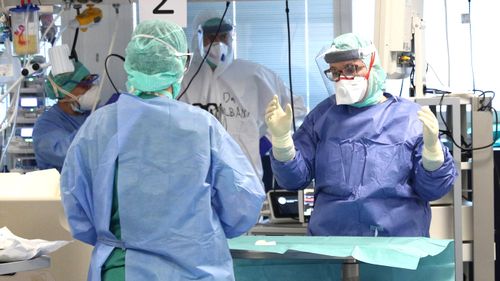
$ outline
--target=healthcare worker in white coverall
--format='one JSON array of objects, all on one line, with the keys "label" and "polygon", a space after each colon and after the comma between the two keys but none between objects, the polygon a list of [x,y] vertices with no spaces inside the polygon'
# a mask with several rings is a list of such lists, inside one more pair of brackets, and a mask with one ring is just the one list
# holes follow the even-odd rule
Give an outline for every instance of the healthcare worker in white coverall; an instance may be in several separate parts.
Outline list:
[{"label": "healthcare worker in white coverall", "polygon": [[[190,67],[183,80],[180,100],[202,108],[210,112],[219,120],[229,133],[238,143],[251,162],[258,176],[262,179],[263,171],[259,149],[259,140],[267,134],[267,127],[264,118],[267,105],[276,94],[282,104],[290,103],[290,92],[279,76],[269,69],[259,64],[246,60],[233,58],[233,50],[232,46],[234,27],[225,17],[216,36],[217,30],[221,21],[221,17],[216,11],[204,11],[197,16],[192,25],[194,31],[190,49],[193,53],[193,60]],[[296,119],[301,119],[307,114],[302,98],[294,95],[294,109]],[[198,74],[192,80],[209,48],[209,53]],[[212,47],[208,47],[213,40]]]}]

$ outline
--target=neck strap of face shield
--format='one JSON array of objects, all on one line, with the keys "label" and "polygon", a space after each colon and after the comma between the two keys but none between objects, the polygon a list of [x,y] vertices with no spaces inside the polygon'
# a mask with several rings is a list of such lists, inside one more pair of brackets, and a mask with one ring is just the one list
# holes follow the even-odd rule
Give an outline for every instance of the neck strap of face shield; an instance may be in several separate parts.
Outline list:
[{"label": "neck strap of face shield", "polygon": [[368,81],[373,65],[375,60],[375,53],[372,53],[371,55],[370,64],[368,70],[368,72],[365,77]]},{"label": "neck strap of face shield", "polygon": [[59,92],[63,93],[66,96],[68,96],[75,100],[75,101],[78,100],[78,97],[77,97],[64,89],[55,83],[51,77],[51,75],[48,75],[47,78],[53,88],[53,90],[56,96],[56,98],[61,99],[65,97],[59,95]]}]

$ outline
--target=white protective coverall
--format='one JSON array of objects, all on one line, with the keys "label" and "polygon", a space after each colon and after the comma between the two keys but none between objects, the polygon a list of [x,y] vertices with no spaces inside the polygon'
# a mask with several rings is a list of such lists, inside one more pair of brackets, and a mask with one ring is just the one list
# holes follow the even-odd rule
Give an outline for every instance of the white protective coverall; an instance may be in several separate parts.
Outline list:
[{"label": "white protective coverall", "polygon": [[[233,51],[230,37],[228,55],[226,61],[218,65],[214,70],[205,62],[187,90],[182,96],[180,100],[202,108],[213,114],[222,124],[239,145],[250,160],[258,176],[262,179],[263,171],[259,149],[259,139],[267,134],[267,126],[264,120],[266,107],[274,95],[278,96],[281,104],[290,103],[290,94],[289,90],[278,75],[269,69],[257,63],[241,59],[233,59]],[[206,12],[199,15],[193,23],[194,33],[190,49],[193,53],[193,60],[189,69],[183,79],[181,93],[183,93],[186,87],[197,70],[202,60],[199,44],[198,27],[210,19],[221,16],[215,13]],[[296,119],[302,119],[307,113],[302,98],[294,95],[294,107]]]}]

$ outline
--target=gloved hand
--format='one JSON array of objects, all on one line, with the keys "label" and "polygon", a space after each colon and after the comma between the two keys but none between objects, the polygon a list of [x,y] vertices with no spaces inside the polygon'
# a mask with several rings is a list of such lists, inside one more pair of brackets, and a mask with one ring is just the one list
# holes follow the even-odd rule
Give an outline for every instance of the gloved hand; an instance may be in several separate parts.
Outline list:
[{"label": "gloved hand", "polygon": [[287,104],[285,113],[281,107],[277,96],[275,95],[267,107],[265,117],[265,121],[271,134],[271,141],[273,148],[273,154],[276,159],[282,162],[289,161],[295,157],[295,149],[292,137],[291,138],[292,110],[290,104]]},{"label": "gloved hand", "polygon": [[429,171],[433,171],[439,168],[444,162],[444,156],[439,138],[439,126],[438,121],[428,106],[424,106],[417,114],[419,119],[423,124],[423,140],[424,146],[422,152],[422,163],[425,170]]}]

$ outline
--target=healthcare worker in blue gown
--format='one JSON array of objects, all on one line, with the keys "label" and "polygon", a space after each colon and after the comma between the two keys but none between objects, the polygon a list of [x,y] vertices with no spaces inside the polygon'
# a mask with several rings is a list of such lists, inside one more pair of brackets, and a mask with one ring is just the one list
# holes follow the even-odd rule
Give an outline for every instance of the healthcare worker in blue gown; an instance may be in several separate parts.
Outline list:
[{"label": "healthcare worker in blue gown", "polygon": [[38,169],[44,169],[55,168],[60,172],[68,149],[79,128],[88,117],[95,101],[98,97],[98,87],[96,83],[98,75],[90,74],[89,70],[81,63],[74,61],[74,72],[65,73],[54,76],[51,72],[48,76],[44,86],[46,96],[52,99],[56,99],[59,101],[47,111],[42,114],[36,121],[33,132],[34,151]]},{"label": "healthcare worker in blue gown", "polygon": [[290,189],[303,189],[315,179],[315,205],[308,227],[308,234],[313,235],[359,236],[429,236],[431,213],[429,201],[438,199],[450,191],[457,174],[453,160],[447,148],[439,141],[437,120],[429,108],[384,92],[385,73],[380,64],[376,50],[372,43],[353,34],[345,34],[336,38],[328,50],[320,54],[319,59],[325,62],[324,74],[335,83],[335,94],[318,104],[306,117],[302,125],[291,138],[291,114],[289,105],[284,111],[276,98],[268,104],[265,118],[272,135],[272,168],[280,186]]},{"label": "healthcare worker in blue gown", "polygon": [[150,20],[139,23],[126,49],[125,69],[128,76],[127,86],[130,94],[122,94],[117,102],[95,111],[79,130],[68,151],[61,177],[62,199],[73,237],[94,246],[88,280],[94,281],[137,280],[159,281],[170,280],[234,280],[232,260],[226,239],[246,233],[257,221],[265,195],[259,180],[242,150],[212,115],[204,110],[176,100],[188,56],[185,34],[179,26],[165,21]]}]

